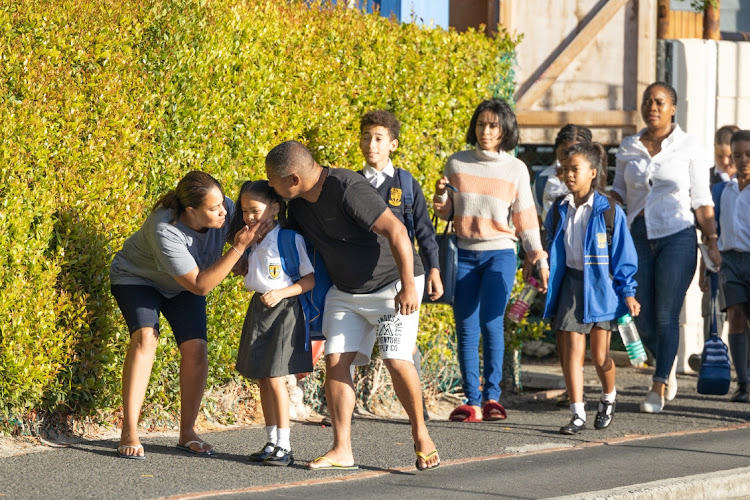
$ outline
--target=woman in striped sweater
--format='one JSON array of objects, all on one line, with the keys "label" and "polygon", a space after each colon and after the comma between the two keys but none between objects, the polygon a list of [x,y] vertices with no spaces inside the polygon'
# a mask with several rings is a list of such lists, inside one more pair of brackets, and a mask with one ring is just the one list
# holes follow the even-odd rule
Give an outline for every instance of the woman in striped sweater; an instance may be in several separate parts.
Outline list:
[{"label": "woman in striped sweater", "polygon": [[[546,291],[549,268],[546,254],[543,249],[527,168],[524,163],[506,152],[516,148],[519,136],[515,115],[505,100],[491,99],[481,103],[474,112],[466,136],[466,143],[476,148],[457,152],[448,159],[443,178],[437,181],[434,200],[436,212],[443,220],[453,217],[458,239],[458,267],[456,300],[454,311],[457,333],[459,363],[467,402],[454,410],[449,418],[454,421],[472,422],[506,419],[505,409],[498,403],[504,351],[504,314],[513,285],[516,268],[516,242],[520,236],[527,256],[527,263],[538,267],[541,279],[540,291]],[[479,370],[479,336],[483,338],[484,373],[481,393]],[[458,190],[449,192],[445,189],[449,183]],[[530,274],[530,265],[524,268]]]}]

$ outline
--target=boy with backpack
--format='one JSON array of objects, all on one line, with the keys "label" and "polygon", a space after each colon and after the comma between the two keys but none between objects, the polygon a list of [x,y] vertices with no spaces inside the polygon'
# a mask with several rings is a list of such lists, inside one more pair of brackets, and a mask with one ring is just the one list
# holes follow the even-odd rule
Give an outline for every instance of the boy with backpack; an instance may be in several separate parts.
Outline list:
[{"label": "boy with backpack", "polygon": [[[397,218],[406,226],[409,237],[413,246],[415,237],[426,269],[426,294],[432,300],[438,299],[443,293],[443,286],[440,275],[438,249],[435,232],[421,187],[408,171],[393,166],[390,155],[398,146],[400,123],[393,113],[383,110],[374,110],[363,115],[360,121],[360,148],[367,164],[360,172],[377,191]],[[421,380],[421,354],[415,345],[413,356],[414,363]],[[424,408],[425,420],[429,418]]]}]

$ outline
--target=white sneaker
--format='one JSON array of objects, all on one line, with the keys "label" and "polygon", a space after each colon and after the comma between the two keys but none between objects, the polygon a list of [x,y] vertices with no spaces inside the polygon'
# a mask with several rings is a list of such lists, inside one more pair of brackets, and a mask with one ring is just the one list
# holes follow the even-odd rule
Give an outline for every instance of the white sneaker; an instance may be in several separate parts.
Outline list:
[{"label": "white sneaker", "polygon": [[676,376],[676,365],[674,363],[666,385],[665,394],[665,399],[668,401],[672,401],[676,397],[677,391],[678,386]]},{"label": "white sneaker", "polygon": [[660,413],[664,405],[664,399],[655,392],[649,391],[646,396],[645,400],[640,404],[640,412],[645,413],[649,413],[656,414]]}]

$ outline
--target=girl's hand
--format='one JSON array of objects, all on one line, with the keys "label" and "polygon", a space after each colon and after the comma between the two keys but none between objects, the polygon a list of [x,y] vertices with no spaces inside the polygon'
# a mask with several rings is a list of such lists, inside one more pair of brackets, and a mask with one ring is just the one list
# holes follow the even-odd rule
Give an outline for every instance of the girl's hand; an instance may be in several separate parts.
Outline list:
[{"label": "girl's hand", "polygon": [[539,274],[541,283],[539,288],[538,286],[538,291],[545,294],[548,290],[548,282],[550,273],[549,268],[543,268],[539,270]]},{"label": "girl's hand", "polygon": [[719,249],[715,239],[709,244],[709,257],[717,271],[720,269],[721,261],[721,257]]},{"label": "girl's hand", "polygon": [[625,303],[629,310],[631,317],[635,317],[639,315],[641,307],[635,298],[631,296],[625,298]]},{"label": "girl's hand", "polygon": [[446,186],[449,182],[449,179],[447,177],[443,176],[442,178],[437,180],[436,183],[436,188],[435,195],[440,196],[442,196],[446,191]]},{"label": "girl's hand", "polygon": [[284,297],[280,290],[271,290],[261,295],[261,302],[268,307],[275,307]]}]

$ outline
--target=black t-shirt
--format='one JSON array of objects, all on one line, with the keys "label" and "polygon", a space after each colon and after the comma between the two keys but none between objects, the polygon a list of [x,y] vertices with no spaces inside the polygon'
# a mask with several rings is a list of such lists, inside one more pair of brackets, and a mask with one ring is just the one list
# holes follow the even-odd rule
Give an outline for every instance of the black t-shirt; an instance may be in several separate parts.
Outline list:
[{"label": "black t-shirt", "polygon": [[329,168],[318,199],[314,204],[298,197],[289,202],[289,219],[291,226],[311,242],[321,254],[332,282],[341,290],[348,293],[370,293],[400,278],[397,266],[387,242],[371,230],[374,224],[387,208],[386,203],[362,175],[346,169]]}]

